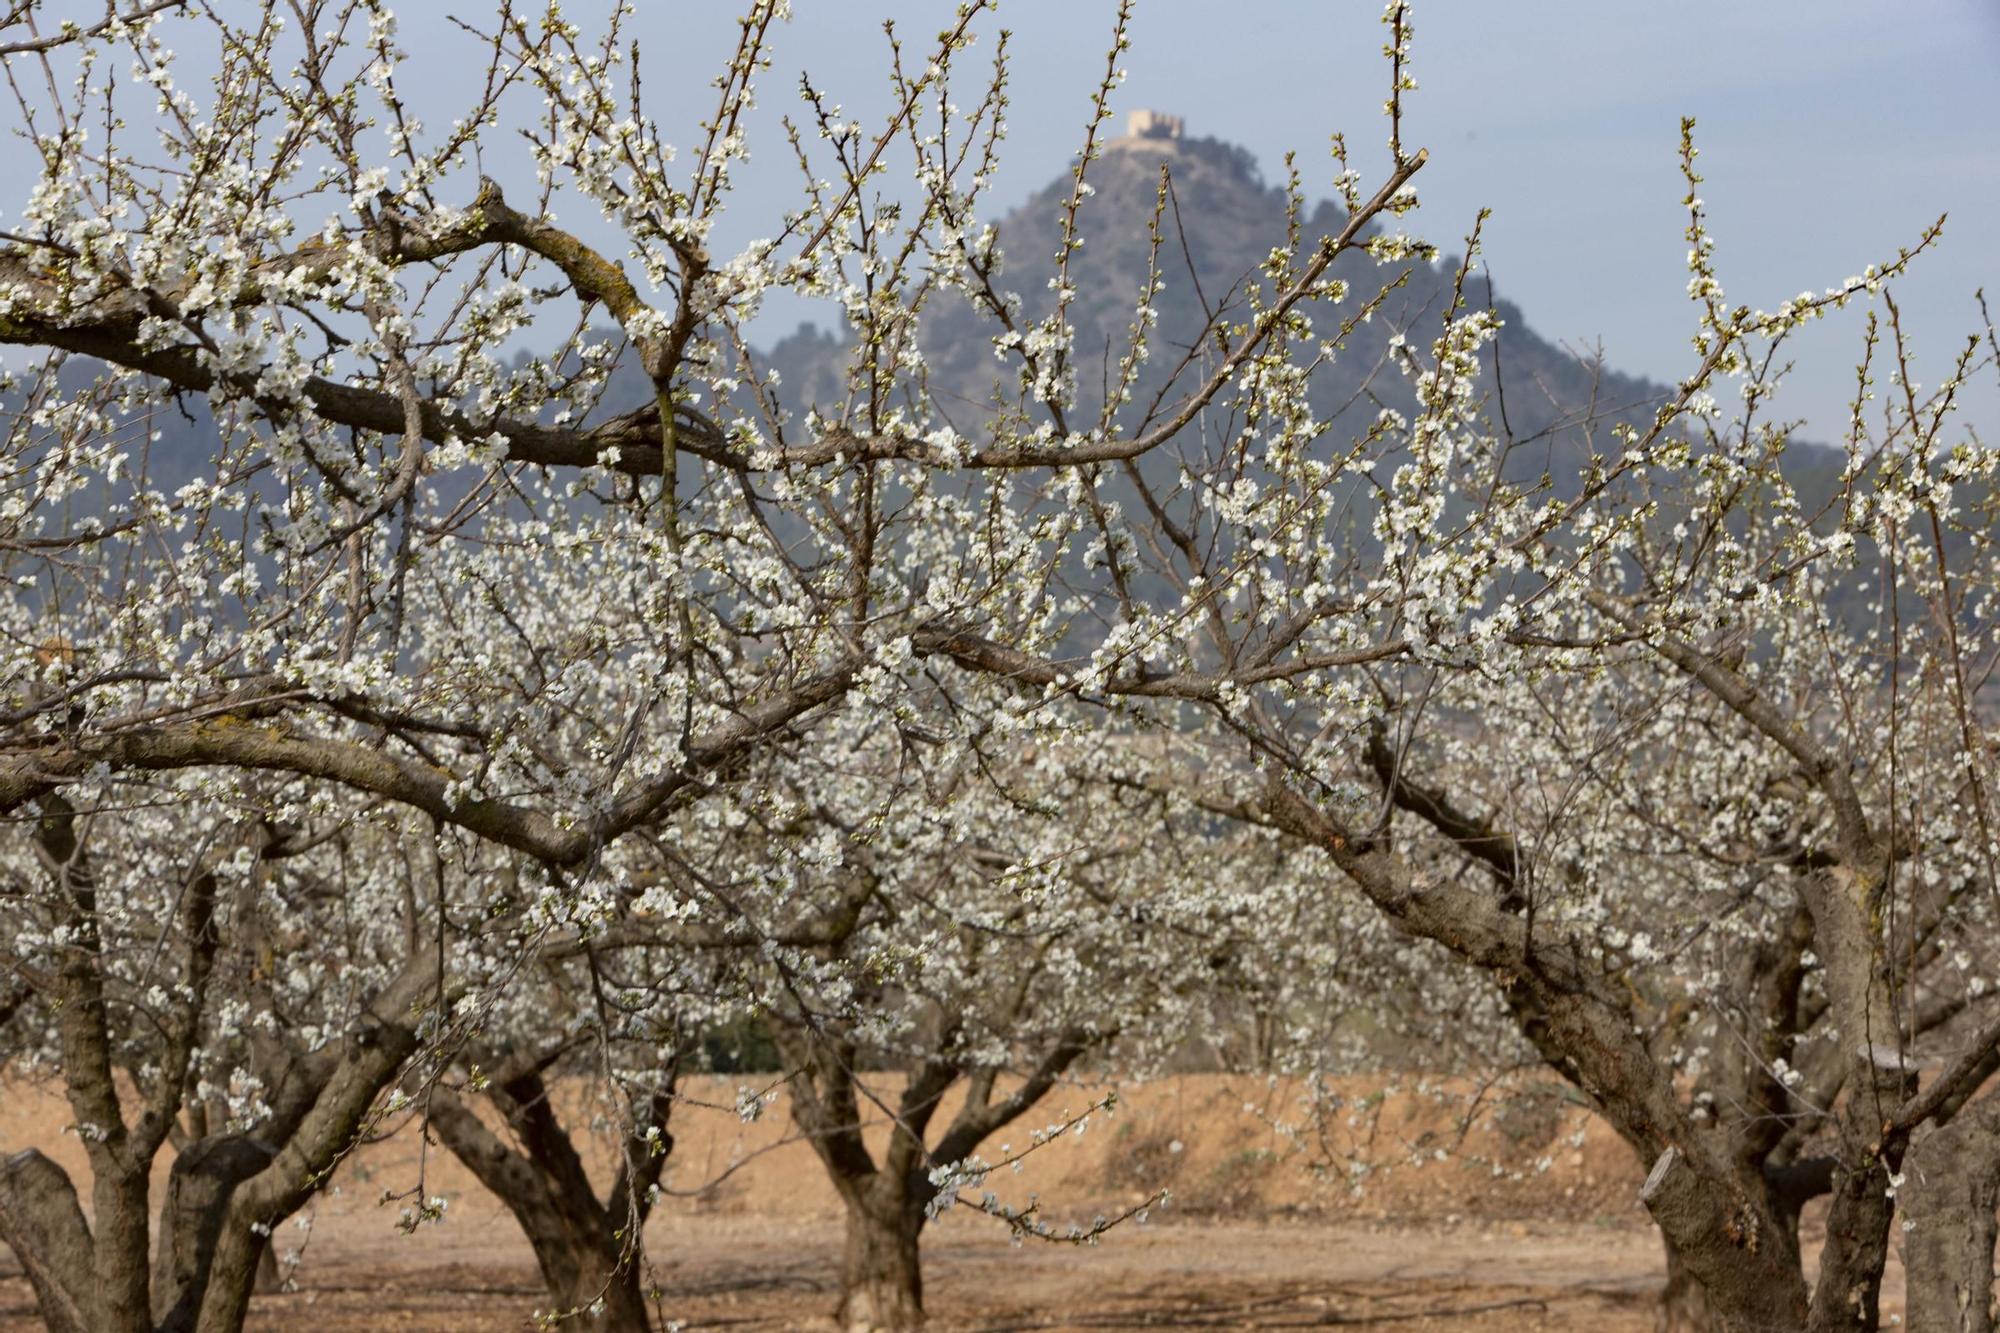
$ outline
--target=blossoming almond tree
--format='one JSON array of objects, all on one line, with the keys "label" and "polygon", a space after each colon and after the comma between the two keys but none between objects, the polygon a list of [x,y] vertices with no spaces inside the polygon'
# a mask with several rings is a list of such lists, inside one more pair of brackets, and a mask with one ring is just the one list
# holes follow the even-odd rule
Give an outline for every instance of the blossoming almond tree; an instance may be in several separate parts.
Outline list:
[{"label": "blossoming almond tree", "polygon": [[[738,867],[725,890],[735,900],[857,902],[851,926],[813,948],[760,951],[761,993],[784,1060],[793,1120],[819,1157],[846,1209],[847,1241],[834,1320],[845,1328],[907,1329],[923,1322],[919,1239],[927,1221],[956,1202],[985,1210],[1026,1238],[1091,1241],[1121,1218],[1063,1230],[998,1192],[978,1192],[991,1170],[1030,1151],[999,1147],[1000,1163],[981,1156],[982,1145],[1044,1109],[1069,1075],[1110,1060],[1124,1073],[1142,1073],[1185,1040],[1191,1016],[1216,987],[1216,958],[1243,923],[1216,909],[1273,863],[1240,839],[1222,839],[1150,792],[1105,787],[1084,774],[1097,738],[1049,735],[1010,761],[913,748],[878,708],[835,709],[826,725],[835,743],[796,747],[762,768],[740,796],[709,808],[738,850],[706,852],[707,867]],[[993,687],[954,688],[953,708],[964,711]],[[1060,1133],[1097,1108],[1068,1105],[1056,1117]],[[871,1151],[865,1132],[886,1121],[887,1145]],[[901,1071],[901,1087],[882,1087],[870,1071]]]},{"label": "blossoming almond tree", "polygon": [[[1492,973],[1547,1063],[1577,1084],[1653,1167],[1643,1199],[1722,1327],[1871,1325],[1910,1135],[1986,1079],[1999,1033],[1987,990],[1963,974],[1987,948],[1991,923],[1965,900],[1987,876],[1979,707],[1988,455],[1973,441],[1943,445],[1955,388],[1981,359],[1975,342],[1930,395],[1905,389],[1870,435],[1867,368],[1839,483],[1815,496],[1783,462],[1788,432],[1763,420],[1788,330],[1881,284],[1878,271],[1765,314],[1721,305],[1689,145],[1685,145],[1702,363],[1650,427],[1616,429],[1563,486],[1510,477],[1506,436],[1474,415],[1473,353],[1492,328],[1486,311],[1452,312],[1427,358],[1410,358],[1422,409],[1415,421],[1389,416],[1336,467],[1284,455],[1324,433],[1275,350],[1229,399],[1244,426],[1210,447],[1206,472],[1184,462],[1188,507],[1149,506],[1128,547],[1186,593],[1136,638],[1166,641],[1165,623],[1199,617],[1212,675],[1213,803],[1317,842],[1381,911]],[[1017,671],[1087,697],[1136,693],[1101,651],[1087,665],[1017,660]],[[1801,1199],[1831,1190],[1830,1239],[1809,1292],[1794,1240]],[[1273,686],[1259,668],[1316,650],[1330,669]],[[1341,513],[1370,513],[1374,548],[1324,542]],[[1703,391],[1723,375],[1741,381],[1747,410],[1729,424]],[[1490,884],[1486,892],[1430,863],[1439,841]],[[1688,1068],[1718,1076],[1690,1102],[1677,1079]],[[1940,1072],[1919,1094],[1920,1050]],[[1335,656],[1383,645],[1372,666]],[[1157,538],[1168,527],[1194,536],[1178,549]]]},{"label": "blossoming almond tree", "polygon": [[[464,1080],[435,1079],[411,1100],[420,1105],[421,1132],[433,1133],[514,1216],[536,1254],[550,1300],[543,1313],[550,1320],[585,1317],[611,1333],[644,1333],[650,1327],[643,1231],[674,1144],[669,1128],[682,1052],[693,1043],[671,1024],[712,1006],[664,1003],[624,952],[579,944],[569,965],[547,966],[541,976],[511,980],[499,1000],[514,1013],[484,1013],[476,1037],[458,1053],[470,1067]],[[578,1144],[576,1119],[602,1122],[615,1149],[608,1187],[593,1183]],[[591,1089],[580,1099],[557,1096],[565,1082]],[[482,1100],[496,1113],[483,1119],[475,1107]]]},{"label": "blossoming almond tree", "polygon": [[[662,835],[829,711],[870,709],[951,769],[1094,729],[1110,777],[1308,842],[1375,911],[1493,979],[1526,1039],[1653,1165],[1644,1200],[1720,1327],[1868,1327],[1898,1208],[1913,1230],[1978,1205],[1903,1186],[1923,1153],[1974,1166],[1992,1160],[1982,1086],[2000,1033],[1970,977],[1987,948],[1991,883],[1984,728],[1990,454],[1950,416],[1976,346],[1928,393],[1899,354],[1878,424],[1866,371],[1839,481],[1811,495],[1769,414],[1777,345],[1799,323],[1878,292],[1911,255],[1765,313],[1724,304],[1687,143],[1695,369],[1651,418],[1566,437],[1566,464],[1539,476],[1481,413],[1478,371],[1497,319],[1458,286],[1435,332],[1389,345],[1415,405],[1335,428],[1308,390],[1378,306],[1341,274],[1435,254],[1393,228],[1425,158],[1402,141],[1411,42],[1406,4],[1389,5],[1389,154],[1372,194],[1337,140],[1338,230],[1275,236],[1266,267],[1176,366],[1154,368],[1151,310],[1168,271],[1159,227],[1126,345],[1097,360],[1073,339],[1070,278],[1130,13],[1120,10],[1065,213],[1053,308],[1032,321],[1006,289],[997,238],[974,221],[1006,107],[1004,58],[967,111],[952,96],[987,6],[961,8],[918,68],[894,46],[892,114],[870,134],[811,83],[794,141],[807,178],[802,208],[731,260],[709,253],[780,7],[754,6],[685,166],[647,115],[626,9],[590,39],[558,12],[501,12],[466,40],[488,69],[477,103],[442,133],[410,118],[392,16],[362,0],[296,14],[139,13],[0,56],[69,63],[19,108],[46,166],[0,263],[0,340],[48,351],[6,448],[8,742],[0,806],[55,817],[76,786],[145,773],[289,775],[342,786],[516,857],[531,940],[613,927],[656,892],[621,847],[674,850]],[[773,288],[837,302],[854,336],[845,396],[791,416],[744,329]],[[987,321],[1000,381],[977,426],[928,393],[917,331],[937,302],[964,301]],[[168,493],[152,450],[164,394],[199,402],[215,433],[199,477]],[[1920,1239],[1913,1306],[1992,1286],[1970,1251]],[[1833,1212],[1813,1289],[1794,1244],[1798,1166],[1813,1148]],[[645,374],[645,402],[622,412],[603,395],[618,348],[587,336],[599,310]],[[213,45],[220,74],[206,104],[176,82],[170,32]],[[548,356],[510,364],[502,347],[538,322],[575,321]],[[478,174],[519,127],[535,183]],[[620,249],[593,245],[551,215],[587,199]],[[968,676],[1005,687],[997,705],[960,714],[953,693]],[[1098,411],[1080,410],[1083,370],[1106,385]],[[1714,1075],[1705,1100],[1678,1079],[1694,1064]],[[147,98],[144,152],[125,108]],[[80,385],[66,355],[107,367]],[[1742,390],[1733,423],[1710,393]]]},{"label": "blossoming almond tree", "polygon": [[[375,862],[381,831],[339,820],[327,826],[241,817],[238,805],[187,784],[88,784],[44,801],[36,822],[15,828],[7,846],[10,910],[0,948],[27,991],[8,1028],[16,1079],[42,1074],[60,1082],[88,1161],[89,1221],[79,1205],[79,1183],[35,1147],[11,1156],[0,1175],[0,1234],[24,1266],[49,1326],[65,1330],[235,1327],[276,1224],[292,1214],[338,1161],[419,1042],[420,1016],[440,984],[434,950],[413,947],[402,885],[380,886],[345,871],[354,862]],[[155,1223],[149,1190],[155,1160],[170,1141],[175,1159]]]},{"label": "blossoming almond tree", "polygon": [[[614,850],[630,899],[563,930],[530,915],[513,918],[512,929],[459,942],[455,966],[479,979],[462,1008],[463,1037],[412,1071],[408,1100],[419,1132],[432,1133],[510,1210],[536,1254],[550,1299],[540,1316],[551,1323],[587,1317],[594,1328],[643,1333],[671,1296],[645,1243],[645,1224],[659,1200],[674,1141],[671,1125],[683,1071],[702,1067],[705,1036],[770,1007],[766,962],[836,945],[858,926],[861,899],[852,891],[829,900],[804,895],[737,890],[734,867],[769,887],[762,847],[740,862],[727,844],[687,835],[666,855],[633,857],[630,846]],[[585,1138],[595,1139],[609,1166],[593,1179]]]},{"label": "blossoming almond tree", "polygon": [[[712,782],[752,748],[850,689],[886,706],[920,649],[934,653],[956,608],[1012,599],[1023,557],[1063,531],[1028,525],[1004,482],[891,498],[900,480],[817,437],[768,458],[754,418],[722,423],[700,409],[732,392],[733,331],[770,281],[839,294],[857,317],[881,324],[890,369],[911,327],[908,291],[871,302],[851,279],[895,233],[863,217],[867,175],[969,38],[976,5],[941,37],[934,69],[906,86],[903,112],[862,162],[850,127],[821,124],[847,176],[782,268],[767,248],[717,268],[702,248],[742,142],[728,126],[746,107],[773,10],[751,14],[690,188],[670,184],[665,149],[641,120],[606,121],[603,90],[572,76],[623,57],[615,28],[594,57],[567,23],[501,16],[487,89],[459,125],[420,154],[396,92],[392,18],[376,6],[350,5],[291,30],[275,10],[247,29],[206,20],[221,70],[211,105],[177,88],[158,10],[9,54],[74,59],[75,84],[21,108],[46,167],[8,260],[6,337],[55,352],[21,388],[10,556],[26,594],[13,601],[11,807],[56,808],[76,782],[151,771],[259,771],[333,780],[529,858],[530,932],[591,927],[649,906],[606,852]],[[555,100],[534,161],[548,183],[583,189],[626,228],[665,304],[649,305],[618,266],[546,221],[547,193],[524,214],[491,181],[471,181],[468,210],[436,203],[507,95],[523,88]],[[655,388],[647,408],[606,418],[598,402],[609,363],[602,344],[508,370],[497,347],[536,312],[528,266],[615,318]],[[168,171],[90,140],[101,122],[118,141],[130,88],[99,71],[129,59],[151,108]],[[391,119],[402,159],[395,189],[365,151],[366,105]],[[182,410],[214,433],[207,460],[170,456],[161,421]],[[1056,632],[1061,608],[1024,602],[1007,615],[1028,643]],[[929,441],[882,433],[875,448],[930,463],[950,432]],[[971,244],[950,242],[928,287],[984,260]],[[237,132],[282,105],[294,128],[273,140]],[[991,135],[1001,106],[998,81],[961,136]],[[975,201],[937,176],[940,207],[967,219]],[[905,261],[940,214],[928,212],[906,230]],[[1051,355],[1045,330],[1022,342],[1029,360]],[[890,411],[886,379],[868,415]]]}]

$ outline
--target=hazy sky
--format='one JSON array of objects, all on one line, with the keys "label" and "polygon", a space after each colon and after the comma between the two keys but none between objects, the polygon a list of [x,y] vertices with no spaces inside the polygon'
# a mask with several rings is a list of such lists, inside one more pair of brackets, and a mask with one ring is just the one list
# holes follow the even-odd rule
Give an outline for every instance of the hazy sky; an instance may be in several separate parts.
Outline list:
[{"label": "hazy sky", "polygon": [[[1940,212],[1951,215],[1943,241],[1897,289],[1924,365],[1919,381],[1934,384],[1977,319],[1973,290],[1989,283],[2000,307],[2000,0],[1417,0],[1414,68],[1421,88],[1408,99],[1406,139],[1431,149],[1413,229],[1454,251],[1481,206],[1492,207],[1486,254],[1498,286],[1546,337],[1603,347],[1618,368],[1669,381],[1693,367],[1676,153],[1679,116],[1697,115],[1707,201],[1730,299],[1764,307],[1837,282],[1912,242]],[[1248,146],[1275,180],[1285,150],[1296,149],[1313,193],[1326,194],[1328,132],[1344,129],[1367,176],[1385,163],[1383,30],[1376,0],[1139,0],[1118,110],[1151,107],[1184,115],[1190,135],[1213,135]],[[796,203],[796,173],[775,120],[796,108],[801,67],[859,116],[887,106],[882,18],[893,16],[914,49],[952,16],[942,0],[797,0],[750,132],[756,148],[717,249],[774,232],[780,212]],[[1010,149],[992,206],[1009,208],[1061,170],[1080,144],[1082,120],[1107,50],[1116,0],[1005,0],[998,21],[1015,31]],[[725,0],[642,0],[640,29],[652,113],[690,144],[714,93],[706,85],[734,42],[734,6]],[[402,82],[434,125],[470,96],[482,62],[448,15],[485,19],[491,0],[410,0],[400,10],[412,65]],[[1803,338],[1786,408],[1828,439],[1840,430],[1862,323],[1851,312]],[[526,171],[518,141],[502,135],[487,166],[504,180]],[[1973,421],[2000,422],[2000,377],[1989,372],[1973,403]],[[588,30],[607,7],[603,0],[572,0],[566,10]],[[770,322],[787,327],[800,309],[780,306]]]}]

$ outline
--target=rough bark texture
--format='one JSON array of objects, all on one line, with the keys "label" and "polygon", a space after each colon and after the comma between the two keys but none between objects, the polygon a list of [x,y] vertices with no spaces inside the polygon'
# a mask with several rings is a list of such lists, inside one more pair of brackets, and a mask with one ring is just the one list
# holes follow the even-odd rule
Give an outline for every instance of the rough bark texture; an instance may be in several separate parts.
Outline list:
[{"label": "rough bark texture", "polygon": [[67,1173],[37,1150],[28,1149],[0,1163],[0,1235],[19,1259],[35,1292],[43,1320],[50,1333],[92,1333],[92,1240],[75,1191]]},{"label": "rough bark texture", "polygon": [[1803,1282],[1773,1283],[1768,1280],[1773,1258],[1783,1259],[1783,1245],[1767,1220],[1770,1210],[1748,1199],[1729,1207],[1728,1183],[1711,1179],[1679,1149],[1670,1147],[1658,1157],[1639,1194],[1680,1261],[1683,1282],[1696,1281],[1707,1297],[1712,1328],[1729,1332],[1803,1328],[1807,1315]]},{"label": "rough bark texture", "polygon": [[[159,1333],[194,1333],[218,1238],[234,1188],[266,1167],[275,1153],[269,1145],[238,1134],[206,1137],[189,1145],[175,1160],[159,1216],[153,1273],[154,1320]],[[268,1240],[262,1251],[268,1257]]]},{"label": "rough bark texture", "polygon": [[1888,1195],[1888,1175],[1897,1163],[1893,1160],[1867,1162],[1860,1168],[1838,1172],[1827,1222],[1827,1240],[1820,1257],[1820,1267],[1808,1329],[1813,1333],[1860,1329],[1875,1330],[1880,1324],[1880,1291],[1895,1203]]},{"label": "rough bark texture", "polygon": [[[841,1292],[832,1316],[840,1329],[863,1333],[911,1329],[923,1325],[919,1238],[924,1216],[920,1200],[909,1235],[902,1235],[912,1165],[924,1157],[922,1137],[938,1098],[957,1074],[943,1075],[936,1066],[912,1078],[905,1088],[887,1155],[905,1170],[878,1164],[862,1140],[860,1096],[853,1076],[857,1053],[853,1044],[809,1030],[778,1035],[779,1045],[792,1069],[792,1117],[815,1150],[845,1206],[846,1236]],[[918,1191],[929,1188],[926,1174]]]},{"label": "rough bark texture", "polygon": [[1901,1238],[1907,1278],[1907,1326],[1916,1333],[1994,1333],[1993,1295],[1996,1210],[2000,1205],[2000,1105],[1990,1095],[1956,1119],[1917,1138],[1906,1157],[1900,1199],[1912,1227]]},{"label": "rough bark texture", "polygon": [[918,1244],[925,1219],[923,1203],[911,1206],[906,1190],[895,1188],[893,1181],[878,1175],[863,1189],[848,1197],[840,1300],[835,1312],[836,1325],[850,1333],[889,1333],[921,1327],[925,1320]]},{"label": "rough bark texture", "polygon": [[1573,942],[1553,932],[1536,933],[1526,915],[1509,910],[1507,896],[1480,892],[1454,877],[1420,876],[1393,850],[1340,824],[1324,809],[1276,782],[1266,790],[1262,809],[1275,824],[1324,848],[1348,878],[1396,923],[1494,974],[1521,1031],[1551,1069],[1577,1087],[1627,1144],[1660,1167],[1643,1198],[1667,1242],[1676,1248],[1690,1275],[1704,1287],[1724,1329],[1804,1328],[1810,1301],[1794,1250],[1776,1240],[1787,1231],[1773,1207],[1760,1168],[1690,1116],[1666,1067],[1648,1046],[1630,996],[1609,985]]},{"label": "rough bark texture", "polygon": [[421,952],[370,1005],[344,1043],[315,1053],[315,1066],[323,1061],[327,1068],[301,1080],[302,1087],[317,1090],[309,1099],[303,1092],[286,1114],[297,1122],[267,1165],[233,1189],[217,1234],[206,1285],[199,1302],[196,1327],[204,1333],[234,1333],[242,1327],[271,1231],[299,1208],[318,1187],[321,1176],[355,1140],[377,1096],[393,1083],[416,1048],[417,1009],[440,983],[427,951]]},{"label": "rough bark texture", "polygon": [[1665,1249],[1667,1278],[1655,1316],[1656,1333],[1714,1333],[1722,1326],[1705,1290],[1688,1269],[1672,1245],[1667,1242]]},{"label": "rough bark texture", "polygon": [[[533,1249],[555,1312],[585,1311],[602,1301],[602,1313],[589,1319],[589,1327],[602,1333],[647,1333],[651,1326],[641,1281],[640,1255],[631,1235],[634,1225],[642,1227],[650,1206],[651,1189],[671,1152],[672,1138],[663,1132],[671,1103],[667,1090],[655,1095],[643,1114],[608,1199],[600,1202],[570,1138],[557,1119],[540,1072],[534,1069],[496,1077],[488,1092],[521,1146],[517,1152],[454,1095],[442,1091],[433,1098],[430,1124],[442,1141],[512,1212]],[[644,1136],[650,1127],[662,1131],[651,1143]]]},{"label": "rough bark texture", "polygon": [[[1706,1323],[1723,1328],[1805,1328],[1817,1333],[1879,1326],[1881,1283],[1895,1211],[1891,1182],[1902,1165],[1911,1133],[1939,1114],[1942,1101],[1990,1075],[2000,1034],[1983,1028],[1952,1072],[1919,1098],[1910,1044],[1950,1016],[1951,1006],[1906,1011],[1890,1001],[1908,982],[1883,911],[1899,858],[1911,854],[1892,817],[1878,829],[1856,783],[1854,756],[1770,699],[1734,665],[1649,624],[1643,609],[1597,591],[1588,600],[1611,621],[1647,635],[1649,644],[1793,760],[1832,818],[1829,838],[1796,854],[1798,906],[1785,933],[1760,942],[1741,981],[1743,1025],[1757,1057],[1724,1069],[1711,1102],[1737,1111],[1732,1123],[1696,1131],[1653,1055],[1616,1025],[1642,1030],[1626,1000],[1601,988],[1560,939],[1537,938],[1511,914],[1526,903],[1512,837],[1454,804],[1449,793],[1417,784],[1379,735],[1369,758],[1392,804],[1421,818],[1487,870],[1499,894],[1472,895],[1449,883],[1420,884],[1371,836],[1360,837],[1276,782],[1263,805],[1275,822],[1326,847],[1349,877],[1394,920],[1497,974],[1524,1033],[1552,1067],[1586,1093],[1632,1148],[1655,1162],[1642,1196],[1670,1248],[1670,1288],[1660,1316],[1662,1328],[1701,1323],[1689,1278],[1707,1298]],[[1965,1209],[1984,1209],[1969,1247],[1982,1247],[1979,1272],[1957,1275],[1961,1304],[1983,1303],[1991,1282],[1992,1198],[1984,1194],[1972,1202],[1935,1201],[1962,1220],[1936,1228],[1939,1246],[1968,1238]],[[1779,1057],[1794,1053],[1795,1037],[1824,1019],[1844,1045],[1797,1096],[1770,1073]],[[1797,1219],[1804,1192],[1833,1194],[1817,1282],[1808,1298],[1798,1263]],[[1803,1169],[1794,1157],[1823,1127],[1834,1130],[1829,1171]],[[1807,945],[1819,958],[1823,994],[1807,1004],[1802,989]],[[1947,1137],[1933,1151],[1949,1157]]]},{"label": "rough bark texture", "polygon": [[144,1123],[136,1135],[126,1124],[115,1081],[110,1027],[103,987],[95,875],[73,808],[62,796],[46,798],[35,836],[37,852],[50,879],[72,942],[61,953],[57,972],[55,1020],[62,1053],[65,1090],[91,1166],[90,1283],[71,1296],[95,1333],[147,1333],[150,1323],[147,1259],[149,1167],[157,1143]]},{"label": "rough bark texture", "polygon": [[1809,1327],[1815,1333],[1876,1328],[1894,1206],[1889,1179],[1900,1163],[1907,1135],[1883,1131],[1917,1089],[1915,1073],[1902,1056],[1904,1034],[1896,1027],[1887,971],[1875,926],[1890,868],[1887,848],[1869,830],[1858,812],[1843,818],[1840,859],[1833,867],[1805,878],[1804,893],[1814,920],[1814,941],[1824,965],[1824,980],[1835,1024],[1849,1047],[1846,1103],[1835,1118],[1837,1134],[1832,1195]]}]

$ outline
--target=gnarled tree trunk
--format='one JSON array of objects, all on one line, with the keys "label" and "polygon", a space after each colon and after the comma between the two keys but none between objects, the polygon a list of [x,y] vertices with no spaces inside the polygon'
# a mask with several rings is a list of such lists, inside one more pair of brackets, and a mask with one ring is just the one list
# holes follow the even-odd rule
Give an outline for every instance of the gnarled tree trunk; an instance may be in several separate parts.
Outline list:
[{"label": "gnarled tree trunk", "polygon": [[[551,1278],[546,1264],[543,1270],[552,1295],[567,1309],[585,1311],[581,1317],[593,1333],[646,1333],[651,1328],[641,1278],[641,1266],[636,1256],[621,1257],[615,1250],[607,1255],[602,1249],[575,1248],[571,1251],[574,1261],[564,1282],[558,1283]],[[543,1246],[537,1246],[538,1255],[544,1252]]]},{"label": "gnarled tree trunk", "polygon": [[92,1239],[73,1185],[66,1172],[37,1150],[29,1149],[0,1162],[0,1234],[24,1268],[49,1333],[93,1333],[95,1304],[92,1298]]},{"label": "gnarled tree trunk", "polygon": [[433,1102],[431,1124],[447,1147],[508,1207],[531,1245],[556,1315],[585,1311],[601,1300],[603,1313],[591,1317],[588,1327],[607,1333],[648,1333],[649,1328],[636,1254],[626,1254],[619,1224],[605,1215],[595,1198],[575,1199],[554,1188],[530,1157],[512,1150],[481,1123],[469,1108],[440,1096]]},{"label": "gnarled tree trunk", "polygon": [[857,1189],[845,1193],[846,1231],[839,1303],[834,1314],[838,1326],[849,1333],[896,1333],[921,1327],[925,1320],[919,1250],[920,1236],[926,1217],[922,1201],[912,1202],[904,1182],[878,1173]]},{"label": "gnarled tree trunk", "polygon": [[1901,1239],[1907,1280],[1907,1326],[1916,1333],[1994,1333],[1993,1297],[1996,1208],[2000,1208],[2000,1106],[1991,1095],[1956,1118],[1916,1139],[1906,1156],[1899,1198],[1910,1226]]},{"label": "gnarled tree trunk", "polygon": [[606,1201],[600,1202],[570,1138],[557,1119],[538,1068],[494,1078],[487,1092],[522,1146],[517,1151],[499,1138],[457,1097],[441,1090],[432,1097],[431,1125],[445,1145],[510,1209],[533,1249],[557,1315],[598,1310],[584,1325],[596,1333],[648,1333],[651,1327],[642,1282],[642,1254],[634,1228],[642,1227],[650,1210],[651,1190],[671,1151],[672,1138],[664,1132],[671,1106],[670,1085],[650,1098]]},{"label": "gnarled tree trunk", "polygon": [[1723,1326],[1705,1290],[1680,1258],[1671,1242],[1664,1242],[1666,1261],[1666,1284],[1655,1312],[1655,1333],[1714,1333]]},{"label": "gnarled tree trunk", "polygon": [[1671,1146],[1657,1158],[1640,1194],[1689,1279],[1699,1284],[1708,1303],[1712,1328],[1722,1333],[1804,1328],[1808,1317],[1804,1284],[1765,1199],[1752,1197],[1734,1178],[1717,1178],[1709,1165]]},{"label": "gnarled tree trunk", "polygon": [[[228,1134],[205,1137],[189,1145],[175,1160],[160,1212],[153,1267],[153,1314],[158,1333],[194,1333],[218,1239],[234,1189],[267,1166],[276,1152],[269,1145],[243,1135]],[[269,1256],[268,1237],[262,1253]]]},{"label": "gnarled tree trunk", "polygon": [[[931,1168],[964,1162],[988,1136],[1022,1116],[1046,1095],[1067,1068],[1106,1034],[1067,1030],[1055,1038],[1013,1092],[996,1097],[997,1068],[962,1066],[950,1057],[936,1054],[918,1064],[905,1084],[893,1115],[894,1127],[880,1164],[863,1142],[859,1092],[855,1078],[857,1048],[852,1041],[807,1027],[776,1036],[792,1072],[792,1117],[821,1160],[845,1206],[847,1225],[841,1292],[834,1319],[843,1330],[887,1333],[920,1327],[924,1321],[919,1241],[936,1193]],[[965,1102],[933,1144],[925,1134],[947,1089],[964,1079]],[[947,1050],[956,1040],[957,1023],[946,1015],[939,1023],[936,1047]]]},{"label": "gnarled tree trunk", "polygon": [[392,1084],[417,1047],[416,1014],[420,1001],[434,991],[441,980],[427,952],[414,959],[370,1004],[343,1044],[315,1054],[331,1067],[307,1081],[317,1090],[289,1133],[266,1165],[229,1191],[209,1261],[207,1280],[199,1294],[195,1327],[203,1333],[232,1333],[242,1327],[273,1228],[297,1211],[319,1187],[323,1175],[355,1141],[377,1096]]}]

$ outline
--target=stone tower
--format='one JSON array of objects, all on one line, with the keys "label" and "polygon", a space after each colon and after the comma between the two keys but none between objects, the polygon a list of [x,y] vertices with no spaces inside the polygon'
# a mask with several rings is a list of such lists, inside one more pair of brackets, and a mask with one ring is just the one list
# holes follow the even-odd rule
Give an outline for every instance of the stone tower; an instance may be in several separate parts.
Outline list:
[{"label": "stone tower", "polygon": [[1178,140],[1183,136],[1184,122],[1182,117],[1148,109],[1132,110],[1128,115],[1127,136],[1135,139]]}]

